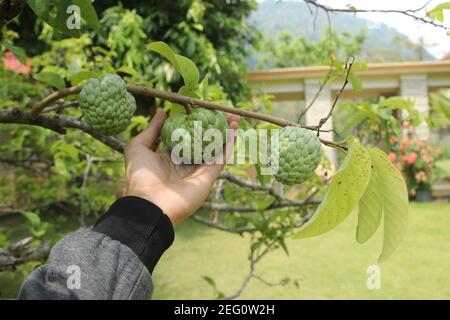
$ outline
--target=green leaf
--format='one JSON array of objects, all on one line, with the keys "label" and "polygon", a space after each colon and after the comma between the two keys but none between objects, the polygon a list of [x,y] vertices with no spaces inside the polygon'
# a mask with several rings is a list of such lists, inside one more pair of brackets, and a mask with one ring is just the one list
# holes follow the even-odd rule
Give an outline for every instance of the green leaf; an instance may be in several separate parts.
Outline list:
[{"label": "green leaf", "polygon": [[22,211],[21,213],[31,225],[31,226],[36,227],[40,225],[41,224],[41,220],[38,214],[32,212],[26,211]]},{"label": "green leaf", "polygon": [[352,71],[350,71],[349,75],[349,79],[352,85],[354,91],[358,92],[362,91],[363,87],[362,82],[358,76]]},{"label": "green leaf", "polygon": [[61,154],[67,155],[70,158],[74,160],[78,160],[79,153],[76,147],[70,144],[61,144],[58,151]]},{"label": "green leaf", "polygon": [[12,41],[6,40],[1,43],[5,46],[5,48],[13,53],[19,60],[22,64],[26,64],[26,53],[24,49],[20,47],[13,45]]},{"label": "green leaf", "polygon": [[54,1],[46,0],[28,0],[27,3],[35,13],[39,17],[56,30],[68,36],[78,38],[80,35],[80,29],[69,29],[67,24],[68,20],[74,13],[70,12],[68,14],[67,10],[70,6],[75,5],[79,7],[79,12],[82,19],[98,33],[100,30],[100,26],[96,11],[90,0],[52,0]]},{"label": "green leaf", "polygon": [[368,149],[374,169],[377,173],[379,183],[382,191],[383,203],[384,236],[382,253],[378,259],[379,263],[385,261],[396,249],[405,235],[408,223],[408,213],[409,211],[408,196],[406,184],[401,174],[391,162],[386,154],[381,150],[373,148]]},{"label": "green leaf", "polygon": [[80,35],[80,31],[76,29],[72,29],[72,30],[67,27],[67,20],[69,16],[66,12],[67,8],[72,5],[72,1],[68,0],[57,0],[53,1],[47,0],[28,0],[27,3],[35,13],[39,17],[52,27],[58,31],[69,36],[78,38]]},{"label": "green leaf", "polygon": [[444,10],[450,10],[450,2],[446,2],[438,5],[430,11],[427,14],[428,17],[433,20],[436,20],[442,23],[443,21],[444,23]]},{"label": "green leaf", "polygon": [[138,71],[131,67],[127,66],[123,66],[116,70],[119,73],[124,73],[129,75],[133,77],[135,77],[139,75]]},{"label": "green leaf", "polygon": [[174,53],[167,43],[160,41],[150,43],[147,47],[150,50],[159,53],[173,64],[182,77],[186,86],[190,88],[194,88],[198,84],[200,76],[199,71],[197,67],[193,61],[183,56]]},{"label": "green leaf", "polygon": [[49,72],[41,72],[41,73],[34,75],[34,78],[39,81],[46,83],[54,87],[59,90],[65,88],[66,86],[64,79],[58,74],[57,73]]},{"label": "green leaf", "polygon": [[356,238],[359,243],[363,243],[373,236],[380,224],[383,210],[383,204],[382,191],[380,187],[379,177],[375,168],[372,168],[370,181],[359,203],[358,221]]},{"label": "green leaf", "polygon": [[82,71],[70,76],[70,81],[73,86],[75,86],[91,78],[96,78],[100,77],[102,73],[97,71]]},{"label": "green leaf", "polygon": [[322,202],[317,209],[312,219],[303,226],[294,237],[298,239],[316,236],[328,232],[342,222],[353,210],[362,196],[369,182],[371,172],[370,157],[368,152],[364,146],[356,139],[350,136],[346,140],[349,147],[348,153],[341,167],[332,180],[329,188]]},{"label": "green leaf", "polygon": [[202,279],[206,282],[211,286],[214,288],[216,288],[216,286],[215,282],[211,277],[207,276],[202,276]]},{"label": "green leaf", "polygon": [[80,12],[81,16],[86,23],[90,26],[98,33],[100,32],[100,25],[96,11],[93,5],[92,4],[91,0],[74,0],[72,1],[74,5],[78,5],[80,8]]}]

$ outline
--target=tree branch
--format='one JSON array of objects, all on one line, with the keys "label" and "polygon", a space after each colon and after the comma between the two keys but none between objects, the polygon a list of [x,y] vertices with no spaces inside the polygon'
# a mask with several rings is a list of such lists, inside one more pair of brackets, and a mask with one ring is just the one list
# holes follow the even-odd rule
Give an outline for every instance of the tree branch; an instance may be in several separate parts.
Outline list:
[{"label": "tree branch", "polygon": [[[235,299],[240,296],[245,289],[249,283],[254,274],[255,269],[255,265],[254,250],[253,251],[251,247],[250,250],[249,261],[249,271],[243,282],[240,287],[236,292],[225,298],[225,300],[231,300]],[[252,235],[250,243],[252,246],[253,242],[254,236]]]},{"label": "tree branch", "polygon": [[123,153],[123,150],[125,143],[114,137],[104,135],[96,132],[86,123],[69,116],[57,115],[52,116],[39,114],[33,118],[31,112],[24,111],[17,109],[12,109],[12,110],[0,112],[0,123],[10,123],[32,125],[43,127],[54,131],[61,134],[66,134],[66,128],[78,129],[90,135],[116,151]]},{"label": "tree branch", "polygon": [[39,246],[35,246],[31,245],[33,238],[29,237],[19,241],[7,248],[0,248],[0,272],[7,271],[15,271],[18,266],[25,263],[33,261],[39,261],[47,258],[50,251],[50,242],[48,241],[43,244]]},{"label": "tree branch", "polygon": [[219,179],[223,179],[240,186],[246,188],[257,191],[262,191],[267,192],[271,195],[279,199],[282,199],[282,196],[276,192],[275,188],[271,185],[262,185],[258,183],[240,178],[233,175],[229,172],[225,171],[220,173]]},{"label": "tree branch", "polygon": [[245,228],[247,227],[241,228],[232,228],[222,224],[205,219],[199,215],[195,214],[196,215],[193,215],[194,220],[202,224],[219,230],[224,231],[231,233],[241,234],[247,232],[254,232],[257,230],[254,228]]},{"label": "tree branch", "polygon": [[440,28],[447,31],[450,30],[450,28],[443,25],[435,22],[427,17],[418,16],[417,13],[425,8],[429,2],[429,1],[423,5],[419,8],[415,9],[400,10],[392,9],[368,9],[346,8],[336,8],[330,7],[320,3],[316,0],[303,0],[306,4],[314,6],[323,10],[327,13],[333,12],[342,13],[391,13],[404,15],[421,22],[432,25],[435,27]]},{"label": "tree branch", "polygon": [[249,213],[261,211],[268,211],[288,207],[303,207],[307,205],[316,205],[320,203],[320,201],[308,201],[308,202],[300,200],[279,200],[281,201],[276,201],[266,207],[262,209],[256,209],[251,207],[232,205],[225,204],[219,203],[215,203],[205,202],[202,206],[203,209],[215,210],[219,211],[230,212],[236,212]]},{"label": "tree branch", "polygon": [[[289,126],[299,127],[316,131],[318,130],[317,126],[302,126],[295,122],[283,119],[280,119],[269,115],[240,109],[209,101],[202,100],[174,93],[146,87],[134,85],[127,85],[127,90],[132,94],[159,98],[165,100],[183,105],[192,107],[196,106],[219,111],[238,115],[244,117],[251,118],[271,123],[282,127]],[[54,92],[45,98],[34,107],[31,112],[31,118],[36,120],[39,115],[46,107],[67,96],[80,93],[82,86],[78,86],[64,89]],[[329,141],[319,138],[323,144],[341,150],[346,150],[346,148]]]}]

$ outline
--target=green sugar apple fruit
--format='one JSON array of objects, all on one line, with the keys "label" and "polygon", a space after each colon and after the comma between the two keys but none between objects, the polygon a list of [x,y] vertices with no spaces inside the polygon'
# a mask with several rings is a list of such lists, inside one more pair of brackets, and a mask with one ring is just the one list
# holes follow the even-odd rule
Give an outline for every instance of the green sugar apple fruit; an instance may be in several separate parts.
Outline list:
[{"label": "green sugar apple fruit", "polygon": [[[222,137],[222,141],[221,146],[225,143],[228,126],[228,124],[222,112],[198,107],[195,107],[189,114],[180,112],[172,113],[164,123],[161,134],[161,140],[169,149],[173,149],[176,146],[184,145],[185,149],[186,150],[190,149],[190,155],[181,154],[181,157],[185,163],[197,163],[196,159],[203,162],[205,160],[204,155],[205,149],[214,139],[208,141],[202,137],[208,129],[217,129],[220,133]],[[185,132],[186,133],[177,139],[172,139],[172,133],[177,129],[185,129],[185,131],[180,131],[181,133]],[[200,157],[195,158],[194,147],[202,153],[196,152]],[[214,151],[211,155],[215,156]]]},{"label": "green sugar apple fruit", "polygon": [[123,132],[127,128],[136,109],[136,102],[134,97],[127,91],[125,82],[120,76],[112,74],[106,74],[98,79],[92,78],[85,83],[80,93],[80,105],[85,121],[97,132],[107,135],[114,135]]},{"label": "green sugar apple fruit", "polygon": [[274,148],[278,148],[279,152],[272,152],[272,168],[279,167],[274,178],[279,182],[288,185],[299,184],[310,178],[314,173],[321,159],[321,144],[318,138],[314,132],[306,129],[288,126],[281,129],[277,134],[278,139],[272,138],[272,143]]}]

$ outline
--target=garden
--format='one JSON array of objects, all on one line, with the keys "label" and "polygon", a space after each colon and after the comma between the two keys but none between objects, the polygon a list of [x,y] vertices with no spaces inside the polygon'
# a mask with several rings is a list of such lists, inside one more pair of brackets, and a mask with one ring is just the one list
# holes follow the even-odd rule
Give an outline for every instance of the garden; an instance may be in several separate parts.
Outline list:
[{"label": "garden", "polygon": [[[171,169],[192,167],[194,171],[217,166],[216,160],[224,158],[203,200],[184,222],[175,226],[175,243],[164,253],[152,273],[153,299],[450,299],[450,231],[450,58],[437,58],[426,43],[414,41],[394,29],[380,26],[380,33],[359,15],[372,10],[392,20],[399,16],[447,35],[450,31],[445,18],[450,9],[449,2],[428,3],[416,9],[405,5],[400,9],[368,9],[357,4],[338,9],[329,1],[212,1],[208,0],[164,1],[18,1],[0,0],[0,299],[15,299],[28,276],[51,262],[51,250],[73,231],[90,230],[117,199],[132,195],[124,162],[131,145],[163,110],[166,115],[150,154],[166,155]],[[300,21],[312,31],[301,35],[294,21]],[[392,36],[392,42],[379,45],[380,34]],[[150,171],[159,169],[159,162],[150,162]],[[189,180],[188,188],[196,188],[198,180]],[[237,127],[233,129],[231,119],[238,119]],[[164,212],[171,202],[159,205]]]}]

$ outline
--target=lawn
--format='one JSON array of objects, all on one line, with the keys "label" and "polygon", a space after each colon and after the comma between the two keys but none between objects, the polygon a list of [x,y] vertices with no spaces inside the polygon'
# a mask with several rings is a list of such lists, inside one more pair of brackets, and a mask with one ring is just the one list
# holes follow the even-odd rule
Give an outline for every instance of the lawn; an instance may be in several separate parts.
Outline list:
[{"label": "lawn", "polygon": [[[358,245],[354,239],[356,216],[352,216],[336,229],[320,237],[288,242],[290,256],[286,256],[282,251],[273,252],[257,265],[256,274],[271,282],[277,282],[286,276],[299,281],[299,289],[292,285],[281,287],[269,287],[253,279],[241,298],[252,299],[410,299],[414,298],[435,299],[450,299],[450,202],[436,202],[424,204],[411,203],[410,225],[405,239],[395,254],[386,262],[380,265],[382,281],[380,290],[368,290],[366,286],[368,266],[376,263],[376,259],[380,251],[381,233],[364,245]],[[227,294],[234,292],[240,285],[248,270],[247,253],[249,239],[219,231],[189,221],[177,228],[175,243],[161,259],[154,272],[154,299],[208,299],[214,297],[212,289],[201,277],[208,276],[216,281],[218,289]],[[18,273],[5,272],[0,274],[0,297],[15,297],[25,275]],[[66,228],[73,228],[72,224]]]},{"label": "lawn", "polygon": [[436,162],[436,166],[440,168],[445,176],[450,176],[450,159],[444,159]]},{"label": "lawn", "polygon": [[[387,261],[381,265],[381,290],[367,290],[367,267],[375,263],[380,250],[382,234],[380,232],[365,245],[358,245],[354,239],[356,216],[351,217],[336,229],[320,237],[289,242],[290,256],[286,256],[282,251],[275,252],[268,256],[257,266],[256,273],[271,282],[276,282],[287,276],[300,282],[299,289],[292,285],[281,287],[268,287],[254,278],[241,298],[248,299],[426,299],[450,299],[450,202],[435,202],[426,204],[415,203],[411,205],[410,224],[406,237],[396,253]],[[163,256],[154,273],[155,290],[153,299],[204,299],[213,297],[213,290],[201,277],[206,275],[214,279],[219,290],[229,294],[238,288],[248,269],[246,258],[249,239],[204,227],[192,222],[188,222],[176,229],[176,240],[172,248]]]}]

